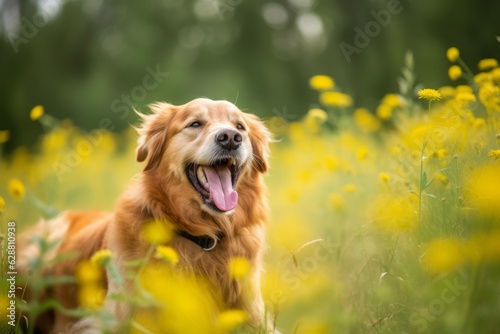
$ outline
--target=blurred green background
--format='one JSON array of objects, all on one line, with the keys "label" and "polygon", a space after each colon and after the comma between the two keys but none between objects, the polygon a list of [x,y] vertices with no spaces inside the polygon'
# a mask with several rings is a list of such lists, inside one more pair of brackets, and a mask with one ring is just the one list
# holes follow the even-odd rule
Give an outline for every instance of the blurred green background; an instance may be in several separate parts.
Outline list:
[{"label": "blurred green background", "polygon": [[[76,125],[84,129],[99,128],[102,118],[109,118],[116,132],[126,128],[137,119],[130,106],[145,110],[146,104],[158,100],[181,104],[199,96],[236,101],[240,107],[263,117],[280,116],[291,121],[304,114],[316,102],[316,93],[307,87],[308,78],[317,73],[332,75],[343,91],[353,96],[359,107],[374,108],[385,93],[397,91],[397,81],[406,51],[411,49],[415,55],[417,79],[430,87],[444,85],[442,74],[449,65],[445,57],[446,48],[457,45],[465,62],[473,65],[479,59],[498,56],[499,44],[491,36],[500,35],[500,2],[492,0],[391,1],[305,0],[270,1],[258,0],[222,0],[106,1],[38,0],[34,1],[2,0],[0,4],[0,27],[3,38],[0,47],[2,79],[0,83],[2,98],[0,130],[10,129],[11,138],[5,147],[8,152],[20,145],[33,146],[42,130],[39,124],[29,120],[29,111],[34,105],[43,104],[47,113],[61,119],[70,117]],[[358,49],[347,60],[341,46],[347,44]],[[373,36],[360,37],[359,30],[367,32]],[[161,72],[155,79],[149,72]],[[376,22],[377,15],[382,24]]]}]

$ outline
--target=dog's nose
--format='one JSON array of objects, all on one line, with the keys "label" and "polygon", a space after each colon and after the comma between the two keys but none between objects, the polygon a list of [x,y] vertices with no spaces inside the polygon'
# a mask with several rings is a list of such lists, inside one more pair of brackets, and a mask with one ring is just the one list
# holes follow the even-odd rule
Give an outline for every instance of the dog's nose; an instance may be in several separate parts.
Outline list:
[{"label": "dog's nose", "polygon": [[219,131],[216,135],[215,140],[218,145],[223,148],[229,150],[234,150],[238,149],[241,145],[242,141],[242,137],[240,133],[238,131],[231,129],[224,129]]}]

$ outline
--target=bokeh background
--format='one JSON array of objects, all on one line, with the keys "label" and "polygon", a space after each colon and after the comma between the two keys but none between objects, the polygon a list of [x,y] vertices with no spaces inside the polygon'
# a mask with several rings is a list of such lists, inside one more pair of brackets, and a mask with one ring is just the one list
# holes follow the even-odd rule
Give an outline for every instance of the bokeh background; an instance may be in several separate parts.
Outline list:
[{"label": "bokeh background", "polygon": [[[500,106],[499,1],[337,1],[293,0],[283,1],[217,0],[142,2],[134,1],[28,1],[0,0],[2,99],[0,122],[0,232],[5,234],[7,221],[15,220],[19,231],[70,208],[112,210],[117,197],[142,166],[134,161],[137,135],[130,125],[138,124],[133,108],[146,112],[148,103],[164,100],[178,105],[200,96],[233,101],[242,109],[260,116],[278,140],[271,144],[271,172],[266,176],[271,209],[263,288],[267,308],[276,316],[277,326],[287,333],[498,333],[500,308]],[[0,317],[8,300],[0,294]],[[196,332],[189,319],[179,326]],[[423,88],[440,89],[419,92]]]},{"label": "bokeh background", "polygon": [[[405,52],[413,50],[419,80],[432,87],[443,85],[439,72],[448,66],[444,53],[447,48],[454,45],[460,47],[464,60],[475,63],[480,59],[494,56],[499,50],[493,36],[500,33],[497,14],[500,9],[500,2],[492,0],[471,1],[465,0],[420,1],[400,0],[343,1],[295,0],[284,1],[242,0],[169,0],[144,3],[133,1],[75,1],[47,0],[33,1],[3,0],[0,4],[0,33],[3,37],[0,45],[2,102],[0,120],[0,129],[11,129],[11,139],[5,146],[10,151],[18,144],[33,146],[41,132],[40,127],[26,118],[25,111],[40,103],[57,118],[71,118],[75,124],[87,130],[99,127],[100,120],[105,117],[111,119],[117,131],[126,128],[137,119],[131,111],[131,105],[142,109],[152,101],[165,101],[180,104],[199,96],[238,101],[238,105],[264,117],[287,113],[290,119],[305,114],[315,99],[315,93],[307,87],[308,78],[317,73],[332,74],[344,91],[352,95],[359,106],[373,109],[385,93],[396,90]],[[372,11],[379,12],[395,5],[398,11],[387,19],[388,24],[366,42],[362,41],[359,53],[353,53],[348,63],[340,46],[343,42],[355,46],[356,27],[364,31],[374,17]],[[155,88],[127,99],[122,95],[131,95],[133,88],[141,85],[149,67],[168,74]]]}]

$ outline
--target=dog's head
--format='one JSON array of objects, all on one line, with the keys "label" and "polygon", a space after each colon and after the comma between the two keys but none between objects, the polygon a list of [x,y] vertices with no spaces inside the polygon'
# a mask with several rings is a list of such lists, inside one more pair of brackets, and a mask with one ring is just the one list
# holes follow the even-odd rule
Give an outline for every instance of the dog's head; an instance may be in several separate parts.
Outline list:
[{"label": "dog's head", "polygon": [[144,122],[139,130],[140,136],[136,155],[139,162],[145,161],[144,173],[158,177],[158,183],[168,179],[172,191],[179,191],[178,196],[188,196],[199,202],[203,209],[213,214],[232,212],[238,204],[238,186],[241,179],[250,178],[257,173],[266,173],[268,166],[267,158],[268,150],[269,132],[256,116],[242,112],[234,105],[226,101],[214,101],[207,99],[197,99],[181,106],[175,106],[165,103],[151,104],[152,115],[142,116]]}]

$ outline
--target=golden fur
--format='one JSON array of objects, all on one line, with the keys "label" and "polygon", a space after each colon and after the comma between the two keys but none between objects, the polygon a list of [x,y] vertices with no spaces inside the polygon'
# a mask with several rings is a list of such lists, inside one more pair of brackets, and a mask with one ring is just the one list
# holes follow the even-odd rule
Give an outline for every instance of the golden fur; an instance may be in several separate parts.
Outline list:
[{"label": "golden fur", "polygon": [[[269,215],[262,175],[267,171],[268,142],[270,136],[267,130],[257,117],[243,112],[229,102],[197,99],[178,107],[167,103],[157,103],[150,106],[152,114],[142,115],[143,121],[138,130],[140,136],[137,151],[137,160],[145,165],[136,182],[129,186],[117,201],[114,213],[86,212],[66,212],[55,220],[50,228],[61,229],[63,238],[57,253],[80,251],[78,259],[64,262],[46,270],[57,275],[73,275],[78,261],[90,258],[98,249],[109,248],[114,254],[113,260],[121,271],[124,261],[144,258],[149,246],[141,234],[143,224],[153,219],[170,221],[175,228],[196,236],[207,235],[216,238],[224,236],[213,250],[205,251],[198,245],[184,237],[176,235],[170,244],[180,255],[179,268],[187,269],[207,279],[218,289],[227,308],[243,308],[250,316],[250,323],[255,326],[261,324],[264,318],[264,308],[260,293],[261,258],[265,244],[264,225]],[[217,131],[229,128],[240,132],[242,137],[238,162],[240,173],[235,188],[239,196],[236,208],[227,212],[216,212],[205,205],[200,195],[190,183],[185,173],[186,163],[208,164],[214,149],[214,139]],[[251,264],[250,286],[242,287],[240,283],[230,277],[227,267],[229,259],[235,256],[246,257]],[[69,308],[77,308],[77,286],[72,284],[57,286],[47,294]],[[43,332],[65,332],[78,320],[56,312],[52,323],[42,318],[40,322],[46,328],[38,328]],[[130,316],[127,304],[107,300],[105,305],[118,319]],[[108,280],[108,293],[119,290],[112,281]],[[40,233],[40,227],[26,233],[25,237]],[[24,252],[26,258],[35,256],[35,250]],[[188,126],[196,120],[203,125],[195,128]],[[24,249],[32,247],[25,243]],[[239,130],[239,123],[245,129]],[[26,267],[27,260],[20,267]]]}]

